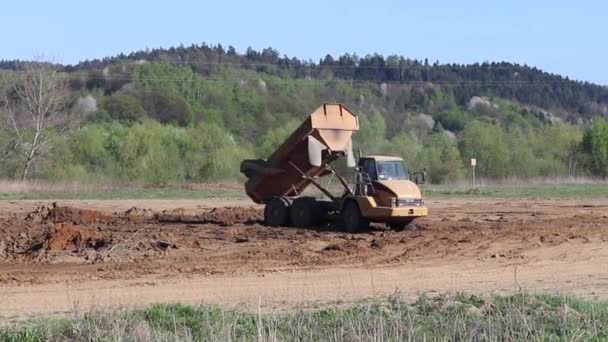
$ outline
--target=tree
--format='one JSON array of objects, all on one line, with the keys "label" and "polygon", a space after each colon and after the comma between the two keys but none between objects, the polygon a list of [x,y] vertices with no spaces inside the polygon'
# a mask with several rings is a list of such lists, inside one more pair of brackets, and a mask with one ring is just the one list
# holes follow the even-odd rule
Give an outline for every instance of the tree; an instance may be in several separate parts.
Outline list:
[{"label": "tree", "polygon": [[542,128],[534,135],[536,138],[533,145],[535,149],[535,154],[537,158],[553,158],[560,161],[564,172],[573,177],[576,173],[580,158],[580,147],[583,135],[580,128],[573,125],[562,123],[557,123]]},{"label": "tree", "polygon": [[141,96],[141,99],[144,110],[148,113],[150,117],[157,120],[162,123],[172,123],[184,126],[192,121],[192,117],[190,105],[178,94],[167,89],[162,89],[162,88],[144,92]]},{"label": "tree", "polygon": [[9,92],[9,88],[8,75],[3,72],[3,76],[0,80],[0,119],[3,119],[0,123],[0,162],[6,165],[5,161],[9,159],[19,146],[18,142],[9,131],[12,124],[7,113],[7,99]]},{"label": "tree", "polygon": [[504,133],[499,126],[494,125],[477,121],[473,121],[465,126],[459,143],[459,147],[461,154],[464,158],[465,165],[472,157],[477,159],[477,168],[480,175],[488,177],[499,178],[508,176],[509,151]]},{"label": "tree", "polygon": [[419,168],[426,168],[429,172],[430,181],[433,183],[442,183],[446,181],[454,181],[460,177],[462,173],[462,159],[455,140],[445,132],[431,134],[425,138],[424,147],[419,154],[417,163]]},{"label": "tree", "polygon": [[592,126],[585,134],[582,145],[584,151],[589,156],[590,162],[590,168],[593,174],[600,176],[605,180],[608,176],[608,122],[601,118],[597,118],[594,122]]},{"label": "tree", "polygon": [[105,98],[102,103],[102,107],[110,114],[110,117],[116,120],[127,123],[132,123],[140,121],[147,116],[147,115],[139,99],[129,95],[116,94]]},{"label": "tree", "polygon": [[355,149],[361,149],[364,154],[370,154],[377,153],[386,143],[386,123],[384,119],[380,114],[376,112],[370,116],[361,115],[359,116],[360,130],[353,135]]},{"label": "tree", "polygon": [[103,87],[105,83],[103,75],[101,70],[90,70],[88,74],[88,77],[86,81],[86,85],[87,89],[92,90],[98,88],[103,88]]},{"label": "tree", "polygon": [[[519,127],[515,127],[508,130],[506,137],[509,148],[509,157],[508,168],[506,175],[519,177],[548,176],[557,176],[560,170],[550,170],[551,166],[555,166],[554,159],[545,154],[537,156],[534,155],[532,136],[525,133]],[[557,163],[558,168],[561,163]]]},{"label": "tree", "polygon": [[199,124],[188,128],[187,134],[189,143],[185,151],[184,162],[186,169],[188,178],[197,181],[214,181],[230,179],[235,179],[239,177],[239,167],[240,161],[252,157],[248,146],[238,143],[228,131],[217,125],[212,125]]},{"label": "tree", "polygon": [[67,127],[68,121],[64,110],[66,95],[66,78],[59,74],[56,66],[50,63],[38,61],[26,65],[23,71],[16,72],[2,91],[0,103],[3,107],[7,119],[4,129],[8,129],[14,136],[13,152],[22,156],[21,179],[26,180],[34,162],[42,157],[51,147],[51,141],[55,133],[63,133]]},{"label": "tree", "polygon": [[438,120],[442,125],[446,129],[454,132],[458,132],[463,129],[467,122],[471,121],[472,113],[455,108],[444,112],[441,112],[438,116]]},{"label": "tree", "polygon": [[290,120],[282,125],[278,127],[273,128],[269,130],[260,138],[258,143],[256,147],[257,156],[264,159],[269,157],[271,153],[277,149],[294,130],[298,127],[300,123],[295,120]]}]

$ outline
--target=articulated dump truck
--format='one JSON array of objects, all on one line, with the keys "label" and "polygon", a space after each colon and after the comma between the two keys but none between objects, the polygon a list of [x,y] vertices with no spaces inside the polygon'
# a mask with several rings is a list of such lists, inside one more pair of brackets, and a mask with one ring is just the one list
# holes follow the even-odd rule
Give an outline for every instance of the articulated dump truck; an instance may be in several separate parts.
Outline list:
[{"label": "articulated dump truck", "polygon": [[[341,104],[324,104],[316,110],[265,160],[244,160],[241,164],[241,171],[248,179],[245,184],[246,193],[256,203],[265,204],[264,215],[265,223],[270,226],[287,226],[310,227],[330,221],[352,233],[368,230],[371,222],[383,223],[394,230],[402,230],[411,224],[415,218],[427,215],[428,211],[424,204],[418,184],[425,183],[425,173],[419,172],[409,173],[400,157],[374,155],[354,157],[351,136],[360,127],[357,115]],[[319,178],[334,174],[344,189],[341,194],[334,194],[321,184]],[[346,158],[346,166],[355,168],[354,179],[348,180],[339,174],[332,163],[340,158]],[[326,196],[319,198],[301,195],[311,183]]]}]

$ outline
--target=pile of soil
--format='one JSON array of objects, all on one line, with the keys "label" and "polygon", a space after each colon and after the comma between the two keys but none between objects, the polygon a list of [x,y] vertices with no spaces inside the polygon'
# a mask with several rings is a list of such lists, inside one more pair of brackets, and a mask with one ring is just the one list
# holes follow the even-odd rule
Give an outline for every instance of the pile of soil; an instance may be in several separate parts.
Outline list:
[{"label": "pile of soil", "polygon": [[112,244],[112,233],[103,228],[110,226],[116,226],[117,217],[96,210],[80,209],[67,206],[60,206],[55,203],[39,206],[22,216],[15,214],[5,219],[0,219],[0,260],[7,262],[31,262],[52,263],[67,260],[71,262],[90,262],[94,253],[94,259],[101,259],[99,253]]},{"label": "pile of soil", "polygon": [[27,214],[24,220],[36,223],[50,222],[57,223],[67,223],[67,222],[83,224],[87,224],[111,219],[111,216],[98,211],[85,209],[81,209],[65,206],[58,206],[56,202],[49,206],[39,206],[33,211]]},{"label": "pile of soil", "polygon": [[126,221],[132,223],[143,223],[149,221],[155,221],[157,213],[156,214],[153,210],[142,208],[133,207],[123,212],[115,213],[113,218],[116,220],[120,220],[124,222]]},{"label": "pile of soil", "polygon": [[214,208],[204,213],[192,215],[186,215],[183,210],[164,211],[155,215],[155,219],[159,222],[178,222],[189,223],[212,224],[224,227],[239,224],[249,225],[258,224],[263,221],[263,212],[262,210],[250,207],[224,207],[222,208]]},{"label": "pile of soil", "polygon": [[[608,205],[589,208],[567,203],[558,206],[550,202],[485,202],[471,204],[467,202],[449,203],[434,210],[432,215],[416,220],[416,228],[398,232],[388,230],[382,225],[374,224],[371,231],[359,234],[347,234],[330,225],[305,229],[263,226],[263,211],[253,207],[224,207],[209,209],[190,204],[190,208],[159,211],[135,208],[114,213],[62,206],[55,204],[36,208],[29,213],[9,212],[0,217],[0,260],[5,263],[53,263],[57,264],[100,263],[91,271],[100,277],[136,277],[142,274],[159,274],[172,275],[185,273],[230,274],[299,268],[331,267],[345,265],[381,265],[419,261],[434,261],[480,260],[501,263],[522,263],[538,256],[542,249],[561,248],[567,253],[582,246],[608,242],[608,234],[606,230]],[[20,276],[17,270],[9,276]],[[106,203],[99,207],[108,208]]]},{"label": "pile of soil", "polygon": [[107,213],[95,210],[63,206],[53,203],[49,205],[41,205],[22,216],[15,214],[6,219],[0,218],[0,259],[6,262],[69,263],[112,262],[120,262],[164,256],[168,253],[193,244],[193,236],[182,236],[182,232],[172,230],[167,222],[182,224],[189,222],[220,227],[243,224],[261,219],[261,213],[252,208],[221,208],[186,214],[183,210],[156,212],[152,210],[133,207],[123,212]]},{"label": "pile of soil", "polygon": [[89,248],[98,249],[107,243],[101,236],[90,229],[82,225],[70,223],[58,223],[47,237],[44,243],[44,250],[80,250]]}]

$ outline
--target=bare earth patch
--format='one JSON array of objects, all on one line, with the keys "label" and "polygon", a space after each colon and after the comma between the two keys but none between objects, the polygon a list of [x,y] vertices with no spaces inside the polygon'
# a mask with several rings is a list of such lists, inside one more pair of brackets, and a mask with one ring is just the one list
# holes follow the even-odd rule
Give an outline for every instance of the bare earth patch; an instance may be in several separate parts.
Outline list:
[{"label": "bare earth patch", "polygon": [[[138,201],[0,202],[0,293],[7,293],[1,301],[7,317],[24,315],[33,312],[64,312],[77,299],[79,303],[102,305],[141,304],[160,301],[196,302],[203,300],[220,303],[257,305],[260,296],[277,308],[305,301],[349,300],[398,290],[410,293],[434,291],[511,291],[519,288],[570,292],[592,297],[608,298],[608,200],[508,200],[434,199],[429,202],[430,216],[419,220],[416,229],[396,233],[376,224],[369,233],[351,235],[328,226],[305,229],[265,227],[262,223],[262,209],[242,201]],[[46,292],[43,300],[31,294]]]}]

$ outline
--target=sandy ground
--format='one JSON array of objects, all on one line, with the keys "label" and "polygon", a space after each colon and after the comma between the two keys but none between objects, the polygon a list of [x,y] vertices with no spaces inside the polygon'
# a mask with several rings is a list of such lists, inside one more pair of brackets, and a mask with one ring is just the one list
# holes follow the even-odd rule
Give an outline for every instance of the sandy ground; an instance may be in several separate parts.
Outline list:
[{"label": "sandy ground", "polygon": [[6,320],[45,315],[77,313],[92,307],[138,306],[156,302],[213,303],[249,309],[278,310],[295,307],[309,307],[328,302],[339,303],[398,291],[411,299],[418,294],[463,291],[475,293],[529,291],[570,293],[591,298],[608,299],[608,200],[561,200],[433,199],[428,201],[431,216],[419,220],[415,230],[393,232],[376,225],[370,233],[350,235],[328,226],[305,229],[264,227],[261,223],[261,209],[244,200],[61,201],[53,206],[51,201],[0,201],[0,317]]}]

